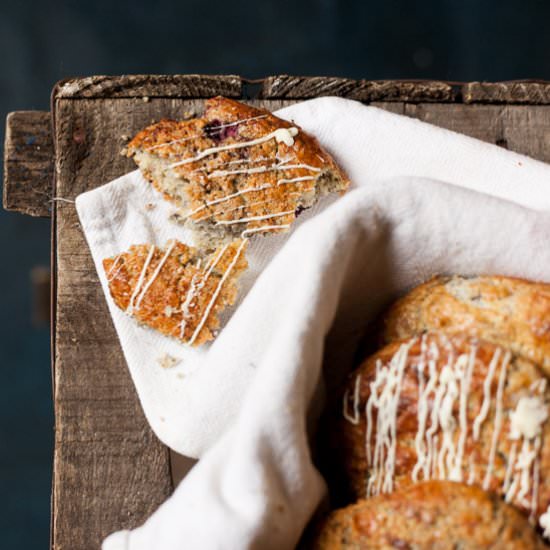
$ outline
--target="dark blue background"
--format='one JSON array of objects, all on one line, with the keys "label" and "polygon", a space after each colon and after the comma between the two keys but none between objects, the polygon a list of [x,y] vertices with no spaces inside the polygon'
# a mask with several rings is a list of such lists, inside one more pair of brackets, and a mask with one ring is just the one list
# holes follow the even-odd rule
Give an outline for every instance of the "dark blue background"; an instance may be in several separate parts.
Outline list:
[{"label": "dark blue background", "polygon": [[[94,74],[152,73],[231,73],[253,78],[274,74],[331,75],[373,79],[410,78],[431,78],[451,80],[499,80],[529,78],[550,79],[550,2],[544,0],[511,1],[435,0],[418,3],[392,0],[293,0],[277,0],[237,2],[228,0],[130,1],[0,1],[0,108],[3,116],[11,110],[48,109],[49,92],[57,79]],[[0,279],[1,299],[0,388],[0,527],[2,548],[46,548],[48,543],[53,424],[51,397],[48,328],[32,326],[30,268],[49,263],[49,222],[0,211]]]}]

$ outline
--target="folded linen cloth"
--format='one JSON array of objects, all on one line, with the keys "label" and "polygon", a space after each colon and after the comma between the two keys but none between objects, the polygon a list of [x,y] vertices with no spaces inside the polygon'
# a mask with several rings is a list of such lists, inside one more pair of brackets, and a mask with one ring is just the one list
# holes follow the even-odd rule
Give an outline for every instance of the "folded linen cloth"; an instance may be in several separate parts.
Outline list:
[{"label": "folded linen cloth", "polygon": [[254,374],[235,421],[183,480],[174,493],[141,528],[116,533],[104,542],[104,550],[189,549],[289,549],[295,546],[305,525],[321,501],[326,486],[311,460],[307,434],[307,417],[320,380],[323,353],[327,378],[349,371],[353,352],[367,324],[391,296],[435,273],[497,273],[550,281],[550,215],[498,199],[431,180],[400,178],[355,190],[296,231],[262,275],[219,337],[220,348],[241,347],[243,359],[250,342],[262,342],[261,350],[253,345],[246,360]]},{"label": "folded linen cloth", "polygon": [[[310,461],[305,418],[317,389],[324,352],[327,377],[339,377],[349,370],[355,345],[366,324],[392,295],[436,273],[500,273],[550,281],[550,251],[546,250],[550,221],[550,166],[411,119],[346,100],[325,97],[293,106],[276,113],[313,133],[349,174],[355,189],[317,216],[329,200],[303,215],[283,249],[275,256],[288,237],[276,236],[257,239],[247,255],[252,266],[243,284],[243,301],[211,347],[194,351],[136,324],[113,306],[99,262],[139,241],[162,244],[169,238],[188,239],[183,230],[167,220],[170,209],[135,172],[77,198],[77,206],[131,373],[147,417],[160,439],[180,453],[203,458],[164,505],[138,530],[113,534],[104,544],[104,549],[187,548],[292,548],[324,492],[324,483]],[[176,368],[164,371],[155,364],[155,358],[166,352],[183,360]],[[507,201],[462,189],[457,186],[489,194]],[[143,207],[150,201],[158,206],[151,211]],[[415,177],[435,177],[442,183]]]},{"label": "folded linen cloth", "polygon": [[[234,341],[219,338],[209,347],[193,349],[138,324],[115,306],[110,296],[101,261],[125,250],[132,244],[147,243],[163,245],[172,237],[187,242],[190,236],[186,230],[168,219],[174,208],[141,177],[139,171],[134,171],[108,184],[78,196],[76,205],[130,372],[147,419],[160,440],[179,453],[197,458],[214,443],[233,421],[255,372],[249,365],[264,352],[267,335],[254,341],[244,336]],[[489,193],[535,209],[550,209],[550,168],[545,164],[482,142],[403,116],[397,115],[353,101],[336,98],[320,98],[288,107],[275,113],[283,118],[294,121],[317,138],[347,172],[354,188],[371,186],[374,182],[397,176],[423,176]],[[288,235],[273,235],[253,239],[246,255],[251,267],[241,279],[240,300],[244,299],[256,279],[287,239]],[[299,227],[336,199],[331,196],[302,214],[294,226]],[[162,369],[157,362],[165,353],[180,361],[173,369]],[[221,320],[229,318],[234,308]]]}]

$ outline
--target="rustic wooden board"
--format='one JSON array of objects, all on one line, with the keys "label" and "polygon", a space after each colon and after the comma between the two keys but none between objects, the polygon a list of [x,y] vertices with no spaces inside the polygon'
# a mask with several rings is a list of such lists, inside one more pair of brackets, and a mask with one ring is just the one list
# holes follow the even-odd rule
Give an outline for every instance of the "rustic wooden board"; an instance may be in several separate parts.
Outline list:
[{"label": "rustic wooden board", "polygon": [[516,81],[512,82],[489,83],[485,82],[472,82],[463,85],[462,90],[463,101],[466,103],[494,103],[517,104],[544,105],[550,104],[550,83],[546,82],[528,81]]},{"label": "rustic wooden board", "polygon": [[415,102],[429,101],[436,102],[451,102],[455,100],[456,96],[452,85],[439,81],[381,81],[357,80],[335,77],[299,77],[284,75],[267,77],[263,82],[260,97],[265,99],[270,98],[304,99],[328,95],[339,96],[366,102],[381,101],[392,101]]},{"label": "rustic wooden board", "polygon": [[51,188],[53,176],[53,149],[50,122],[50,113],[41,111],[20,111],[11,113],[7,116],[4,149],[4,172],[3,205],[6,210],[17,211],[28,215],[45,217],[50,215],[51,207]]},{"label": "rustic wooden board", "polygon": [[[54,354],[55,443],[53,489],[53,546],[57,550],[98,548],[103,537],[117,529],[138,526],[169,495],[172,489],[168,451],[155,437],[146,422],[130,379],[85,240],[79,225],[74,204],[56,201],[54,223],[56,276]],[[144,102],[140,99],[120,99],[90,100],[58,99],[55,106],[56,196],[72,200],[80,193],[108,181],[134,168],[131,161],[118,154],[127,136],[162,116],[178,117],[183,111],[197,107],[197,102],[166,99]]]},{"label": "rustic wooden board", "polygon": [[111,98],[118,97],[122,98],[135,97],[149,98],[154,97],[197,98],[219,95],[239,98],[242,94],[242,82],[241,77],[234,75],[127,75],[123,76],[92,76],[84,78],[69,79],[58,83],[54,92],[55,97],[59,99],[64,98]]},{"label": "rustic wooden board", "polygon": [[[137,527],[172,491],[169,454],[148,428],[135,393],[72,202],[55,201],[53,214],[55,282],[54,299],[53,366],[56,432],[54,461],[52,535],[54,549],[98,548],[102,538],[115,529]],[[248,90],[238,77],[183,77],[93,77],[61,83],[54,91],[55,198],[71,201],[80,193],[102,184],[134,168],[132,161],[117,154],[131,134],[162,117],[180,118],[184,112],[202,109],[202,97],[223,93],[236,97]],[[378,88],[365,81],[355,82],[344,79],[311,79],[282,76],[260,82],[260,97],[249,101],[273,110],[306,97],[328,94],[357,98],[390,111],[414,117],[494,143],[550,162],[550,106],[474,104],[480,100],[472,87],[468,105],[461,103],[456,84],[379,83]],[[11,173],[7,168],[4,191],[8,207],[40,215],[47,213],[43,205],[52,196],[47,178],[25,180],[31,192],[11,190]],[[27,162],[26,150],[16,147],[25,141],[26,127],[49,134],[49,115],[40,112],[30,124],[28,115],[11,115],[25,124],[11,126],[8,161]],[[46,154],[39,161],[47,162]]]}]

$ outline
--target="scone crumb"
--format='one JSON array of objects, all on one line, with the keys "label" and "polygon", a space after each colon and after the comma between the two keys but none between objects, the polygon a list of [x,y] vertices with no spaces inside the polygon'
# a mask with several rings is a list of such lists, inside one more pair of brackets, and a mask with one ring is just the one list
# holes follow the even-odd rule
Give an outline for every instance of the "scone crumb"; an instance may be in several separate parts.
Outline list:
[{"label": "scone crumb", "polygon": [[174,310],[173,309],[171,306],[166,306],[164,310],[164,313],[166,317],[171,317]]},{"label": "scone crumb", "polygon": [[157,206],[153,203],[148,203],[146,204],[145,205],[145,210],[150,211],[152,210]]},{"label": "scone crumb", "polygon": [[150,101],[150,100],[149,96],[143,96],[142,99],[143,102],[146,103]]},{"label": "scone crumb", "polygon": [[174,357],[166,353],[157,359],[158,364],[162,367],[166,369],[171,368],[175,366],[180,363],[181,360]]}]

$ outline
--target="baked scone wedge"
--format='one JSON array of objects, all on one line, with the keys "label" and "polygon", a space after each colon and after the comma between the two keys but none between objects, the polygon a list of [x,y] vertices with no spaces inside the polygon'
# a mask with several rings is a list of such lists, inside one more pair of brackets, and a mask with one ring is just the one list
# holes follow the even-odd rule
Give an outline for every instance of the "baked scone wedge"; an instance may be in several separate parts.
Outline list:
[{"label": "baked scone wedge", "polygon": [[467,333],[509,348],[516,353],[538,363],[550,375],[550,284],[532,282],[524,279],[496,276],[454,277],[436,277],[417,287],[393,304],[383,317],[381,324],[381,342],[386,343],[410,337],[428,330],[440,330]]},{"label": "baked scone wedge", "polygon": [[382,495],[364,500],[332,512],[320,527],[312,548],[316,550],[387,550],[540,550],[547,547],[524,516],[494,495],[473,486],[445,481],[423,482],[392,494]]},{"label": "baked scone wedge", "polygon": [[550,393],[545,374],[533,363],[491,343],[466,335],[429,332],[421,336],[391,344],[369,357],[350,375],[332,433],[333,448],[340,458],[341,468],[355,498],[363,498],[391,492],[418,482],[436,479],[464,482],[498,494],[522,511],[534,522],[546,511],[550,501],[550,426],[549,415]]},{"label": "baked scone wedge", "polygon": [[168,199],[179,207],[175,217],[192,230],[199,246],[214,248],[222,242],[244,236],[286,231],[301,211],[313,205],[319,197],[332,192],[343,192],[349,187],[349,180],[315,139],[293,124],[278,118],[266,110],[258,109],[230,99],[218,97],[206,101],[204,116],[184,121],[163,120],[139,132],[127,146],[127,155],[133,158],[146,178]]},{"label": "baked scone wedge", "polygon": [[176,240],[170,241],[164,249],[151,245],[133,245],[128,251],[104,260],[103,264],[111,295],[116,305],[141,323],[190,345],[198,346],[213,339],[219,326],[219,314],[228,306],[235,302],[237,295],[237,278],[248,265],[244,254],[247,244],[247,238],[225,244],[210,254],[205,254]]}]

